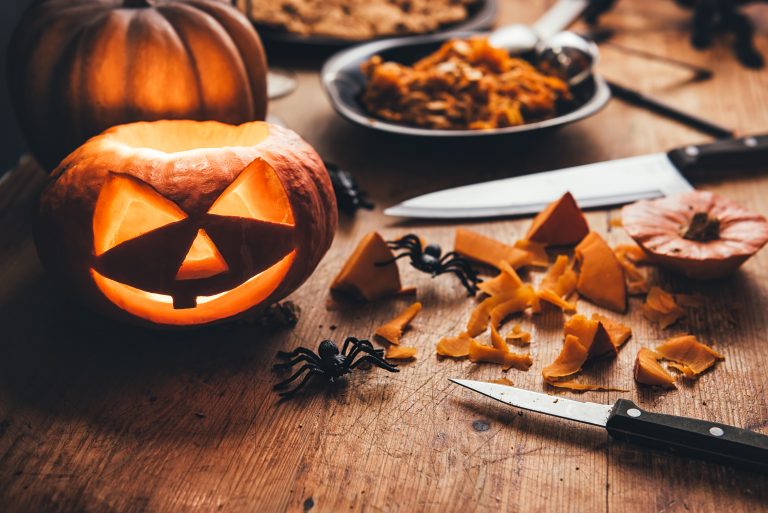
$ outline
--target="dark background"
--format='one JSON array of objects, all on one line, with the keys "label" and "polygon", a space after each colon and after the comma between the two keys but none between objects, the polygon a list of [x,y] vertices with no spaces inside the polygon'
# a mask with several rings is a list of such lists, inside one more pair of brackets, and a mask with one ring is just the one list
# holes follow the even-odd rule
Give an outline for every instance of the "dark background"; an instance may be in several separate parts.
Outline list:
[{"label": "dark background", "polygon": [[0,0],[0,121],[2,128],[3,142],[0,146],[0,175],[15,166],[24,148],[24,144],[17,124],[15,114],[8,94],[6,68],[8,43],[12,32],[25,7],[30,4],[32,0]]}]

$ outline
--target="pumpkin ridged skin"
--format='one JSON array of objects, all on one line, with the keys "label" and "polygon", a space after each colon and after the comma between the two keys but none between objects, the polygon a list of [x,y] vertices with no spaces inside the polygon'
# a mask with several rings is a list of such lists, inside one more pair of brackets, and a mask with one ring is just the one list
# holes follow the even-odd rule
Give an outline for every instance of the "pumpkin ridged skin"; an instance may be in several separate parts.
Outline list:
[{"label": "pumpkin ridged skin", "polygon": [[[653,200],[642,200],[622,208],[622,223],[625,230],[651,257],[653,261],[695,279],[716,279],[734,272],[750,257],[762,248],[768,241],[768,223],[764,216],[749,211],[732,201],[709,191],[691,191],[680,195]],[[703,242],[685,239],[682,235],[696,212],[703,212],[719,220],[719,239]]]},{"label": "pumpkin ridged skin", "polygon": [[291,130],[261,122],[250,123],[242,126],[268,126],[268,135],[256,145],[168,154],[168,158],[159,158],[151,152],[124,154],[103,142],[121,130],[141,125],[168,126],[171,131],[177,123],[215,128],[221,124],[217,122],[160,121],[115,127],[90,140],[66,158],[54,172],[41,197],[35,229],[35,239],[41,261],[67,293],[72,292],[94,310],[119,320],[156,327],[153,323],[145,321],[117,307],[108,300],[95,284],[89,272],[95,260],[93,222],[95,208],[102,186],[111,172],[124,173],[138,178],[191,215],[204,213],[251,162],[260,157],[274,169],[287,195],[294,221],[296,257],[292,266],[280,284],[264,301],[230,317],[216,320],[226,321],[263,308],[287,296],[308,278],[329,248],[335,235],[338,216],[334,192],[324,164],[312,147]]},{"label": "pumpkin ridged skin", "polygon": [[130,0],[44,0],[35,3],[28,9],[14,33],[8,52],[9,86],[18,118],[31,152],[47,170],[55,168],[63,158],[88,139],[113,126],[132,122],[166,119],[215,120],[231,124],[265,119],[267,102],[266,81],[266,58],[258,35],[250,23],[237,9],[219,0],[147,0],[147,6],[125,7]]}]

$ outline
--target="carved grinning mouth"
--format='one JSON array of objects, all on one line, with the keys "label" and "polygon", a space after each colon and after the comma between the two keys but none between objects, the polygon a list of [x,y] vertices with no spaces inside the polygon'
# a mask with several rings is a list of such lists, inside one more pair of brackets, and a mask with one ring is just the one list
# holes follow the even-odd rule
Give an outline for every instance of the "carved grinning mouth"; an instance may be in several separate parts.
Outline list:
[{"label": "carved grinning mouth", "polygon": [[[295,229],[293,215],[284,190],[272,169],[262,159],[257,159],[238,176],[204,213],[189,213],[134,176],[111,173],[101,188],[94,214],[94,254],[90,273],[101,292],[119,307],[142,317],[153,319],[159,315],[166,324],[189,316],[198,321],[199,316],[230,315],[246,309],[274,291],[288,272],[296,253]],[[199,313],[184,315],[183,311],[195,311],[203,309]]]}]

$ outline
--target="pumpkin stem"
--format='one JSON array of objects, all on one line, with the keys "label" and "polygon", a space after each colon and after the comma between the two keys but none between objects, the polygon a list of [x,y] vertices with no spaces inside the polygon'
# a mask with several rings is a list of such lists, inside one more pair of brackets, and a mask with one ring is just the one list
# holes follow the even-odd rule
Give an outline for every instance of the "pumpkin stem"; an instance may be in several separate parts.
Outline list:
[{"label": "pumpkin stem", "polygon": [[123,0],[123,8],[144,8],[152,6],[152,0]]},{"label": "pumpkin stem", "polygon": [[711,217],[705,212],[696,212],[683,235],[683,238],[694,241],[701,242],[705,242],[719,239],[720,227],[720,222],[716,217]]}]

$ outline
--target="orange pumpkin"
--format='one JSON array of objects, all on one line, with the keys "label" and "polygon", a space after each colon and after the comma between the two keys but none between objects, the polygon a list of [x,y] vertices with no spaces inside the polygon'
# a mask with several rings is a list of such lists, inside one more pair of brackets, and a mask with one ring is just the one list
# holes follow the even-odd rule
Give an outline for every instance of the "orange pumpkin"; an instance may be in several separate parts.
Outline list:
[{"label": "orange pumpkin", "polygon": [[41,197],[36,233],[40,258],[49,270],[93,308],[116,318],[166,326],[196,326],[226,320],[273,303],[293,291],[311,274],[333,239],[337,221],[336,203],[330,181],[321,159],[309,145],[291,131],[259,121],[235,127],[217,122],[162,121],[118,126],[94,138],[67,157],[52,175],[52,180]]},{"label": "orange pumpkin", "polygon": [[45,0],[32,3],[15,31],[9,50],[9,80],[15,108],[30,149],[43,166],[51,170],[68,154],[88,139],[115,125],[144,120],[177,119],[213,120],[234,124],[264,119],[266,112],[266,60],[259,37],[245,16],[226,2],[218,0]]},{"label": "orange pumpkin", "polygon": [[691,191],[680,195],[651,201],[645,200],[624,207],[622,211],[623,226],[627,232],[651,257],[655,262],[696,279],[709,279],[721,277],[734,271],[768,242],[768,221],[761,215],[749,211],[721,196],[707,191]]}]

